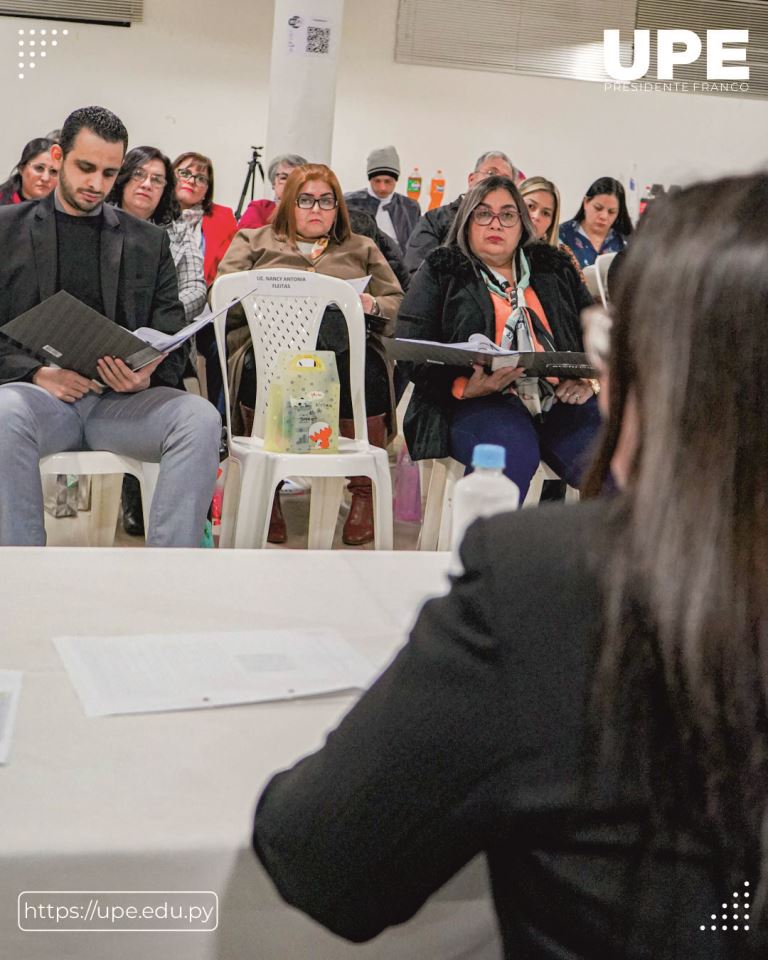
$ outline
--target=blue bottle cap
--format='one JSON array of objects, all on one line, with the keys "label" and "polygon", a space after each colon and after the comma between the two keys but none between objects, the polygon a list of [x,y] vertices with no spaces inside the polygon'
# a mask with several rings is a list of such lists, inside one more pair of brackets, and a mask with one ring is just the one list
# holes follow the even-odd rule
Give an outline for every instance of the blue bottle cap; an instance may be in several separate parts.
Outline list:
[{"label": "blue bottle cap", "polygon": [[498,445],[488,444],[479,444],[474,447],[472,459],[472,466],[475,468],[498,469],[504,470],[506,459],[504,447]]}]

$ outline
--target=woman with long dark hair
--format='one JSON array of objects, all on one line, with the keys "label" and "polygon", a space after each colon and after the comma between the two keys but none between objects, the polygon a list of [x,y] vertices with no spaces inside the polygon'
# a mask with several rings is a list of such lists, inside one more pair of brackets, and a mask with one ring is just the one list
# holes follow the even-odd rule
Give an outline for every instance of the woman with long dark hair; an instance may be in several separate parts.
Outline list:
[{"label": "woman with long dark hair", "polygon": [[626,205],[625,192],[621,182],[610,177],[602,177],[595,181],[588,189],[574,218],[562,224],[559,231],[560,241],[570,247],[582,267],[593,264],[599,254],[622,251],[633,231],[633,225]]},{"label": "woman with long dark hair", "polygon": [[56,186],[60,164],[51,157],[50,150],[55,141],[47,138],[35,138],[27,143],[23,149],[20,159],[9,178],[0,185],[0,206],[40,199],[49,195]]},{"label": "woman with long dark hair", "polygon": [[653,205],[632,243],[612,298],[615,318],[606,389],[607,424],[588,488],[597,493],[611,475],[620,492],[578,504],[495,516],[471,526],[461,549],[464,571],[446,596],[426,603],[408,643],[317,752],[271,781],[258,804],[254,847],[285,898],[340,935],[359,942],[411,917],[438,888],[478,853],[486,855],[505,956],[511,960],[743,960],[768,956],[768,493],[768,396],[763,385],[768,358],[768,174],[698,184]]}]

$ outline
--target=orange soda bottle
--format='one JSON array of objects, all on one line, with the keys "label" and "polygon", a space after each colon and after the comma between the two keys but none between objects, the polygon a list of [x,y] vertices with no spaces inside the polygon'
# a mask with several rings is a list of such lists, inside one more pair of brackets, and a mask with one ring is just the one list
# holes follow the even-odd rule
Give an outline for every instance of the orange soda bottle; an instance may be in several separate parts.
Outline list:
[{"label": "orange soda bottle", "polygon": [[435,175],[432,179],[430,189],[430,200],[428,209],[431,210],[440,206],[443,200],[445,187],[445,179],[442,170],[438,169]]}]

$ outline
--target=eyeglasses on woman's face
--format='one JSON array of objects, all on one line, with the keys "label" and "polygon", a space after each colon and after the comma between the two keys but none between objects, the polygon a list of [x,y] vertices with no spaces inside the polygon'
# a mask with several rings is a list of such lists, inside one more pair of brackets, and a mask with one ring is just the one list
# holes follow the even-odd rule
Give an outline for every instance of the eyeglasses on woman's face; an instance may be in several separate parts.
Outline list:
[{"label": "eyeglasses on woman's face", "polygon": [[473,222],[480,226],[487,226],[497,219],[501,227],[508,228],[516,226],[520,219],[520,213],[513,207],[505,207],[498,213],[496,213],[488,207],[481,204],[474,208],[471,215]]},{"label": "eyeglasses on woman's face", "polygon": [[148,179],[153,188],[161,189],[166,185],[167,181],[165,176],[157,174],[150,174],[143,168],[137,168],[130,175],[131,180],[137,183],[143,183]]},{"label": "eyeglasses on woman's face", "polygon": [[209,178],[203,174],[197,174],[188,168],[180,168],[175,171],[178,178],[184,181],[193,183],[194,185],[207,187],[210,182]]},{"label": "eyeglasses on woman's face", "polygon": [[300,209],[307,210],[312,210],[316,204],[322,210],[328,211],[336,208],[338,204],[336,197],[332,194],[326,194],[318,197],[305,193],[297,195],[296,204]]},{"label": "eyeglasses on woman's face", "polygon": [[514,207],[505,207],[497,213],[493,212],[490,207],[486,207],[481,204],[472,211],[472,218],[479,227],[487,227],[491,225],[494,220],[498,220],[501,227],[514,227],[520,222],[520,215]]}]

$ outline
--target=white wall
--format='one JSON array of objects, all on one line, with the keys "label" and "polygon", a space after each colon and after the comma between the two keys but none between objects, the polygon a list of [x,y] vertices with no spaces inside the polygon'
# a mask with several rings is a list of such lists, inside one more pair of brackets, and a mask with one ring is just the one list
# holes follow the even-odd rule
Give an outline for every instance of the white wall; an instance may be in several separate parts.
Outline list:
[{"label": "white wall", "polygon": [[[395,64],[393,53],[398,0],[346,0],[337,94],[333,162],[345,190],[365,186],[365,156],[370,148],[396,143],[405,173],[418,163],[427,183],[437,166],[446,171],[448,199],[460,192],[477,155],[489,147],[503,148],[528,175],[544,174],[560,184],[566,215],[570,216],[586,186],[601,174],[627,179],[636,163],[640,182],[686,182],[693,178],[753,169],[768,164],[768,101],[668,93],[605,93],[600,84]],[[60,124],[71,108],[94,102],[112,107],[128,126],[132,144],[152,143],[171,154],[194,148],[215,158],[218,200],[235,205],[243,181],[250,143],[264,143],[272,27],[272,0],[145,0],[145,22],[129,29],[44,23],[0,17],[0,62],[6,96],[0,174],[12,167],[24,142]],[[71,35],[23,81],[16,80],[18,28],[67,26]]]}]

